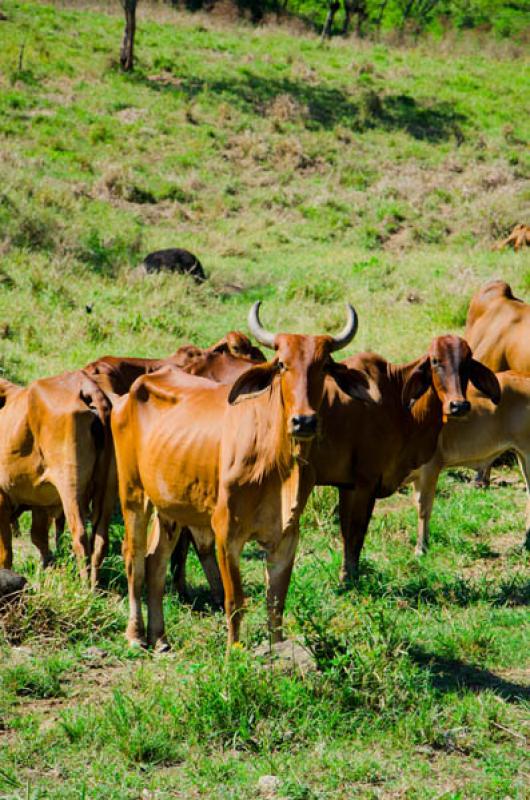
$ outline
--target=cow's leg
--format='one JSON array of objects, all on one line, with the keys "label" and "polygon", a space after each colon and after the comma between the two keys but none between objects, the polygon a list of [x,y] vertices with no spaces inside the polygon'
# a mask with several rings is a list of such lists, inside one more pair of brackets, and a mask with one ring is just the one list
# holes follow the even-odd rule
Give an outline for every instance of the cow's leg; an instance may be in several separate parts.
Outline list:
[{"label": "cow's leg", "polygon": [[436,487],[439,474],[439,467],[434,462],[430,462],[418,470],[413,481],[413,497],[418,513],[418,534],[415,552],[415,556],[421,556],[427,553],[429,545],[429,526],[435,494]]},{"label": "cow's leg", "polygon": [[49,532],[50,522],[52,518],[47,510],[42,508],[34,508],[32,511],[31,538],[32,542],[39,551],[42,565],[45,568],[54,562],[53,555],[49,547]]},{"label": "cow's leg", "polygon": [[175,523],[160,519],[157,514],[150,536],[146,566],[148,616],[147,639],[148,645],[160,652],[168,651],[169,645],[165,636],[165,631],[163,609],[163,600],[168,562],[180,534],[180,530]]},{"label": "cow's leg", "polygon": [[118,478],[114,454],[106,451],[99,454],[95,469],[96,479],[92,494],[92,526],[93,530],[92,543],[91,572],[91,582],[93,590],[99,586],[99,576],[101,565],[108,551],[110,522],[118,495]]},{"label": "cow's leg", "polygon": [[493,462],[492,462],[478,469],[475,474],[474,483],[475,487],[480,488],[488,488],[490,485],[491,475],[491,471]]},{"label": "cow's leg", "polygon": [[341,532],[343,540],[343,562],[340,579],[345,584],[356,580],[358,576],[360,555],[375,502],[375,493],[373,487],[363,487],[352,490],[340,489],[339,494],[339,511]]},{"label": "cow's leg", "polygon": [[186,565],[189,549],[192,539],[191,534],[188,528],[183,528],[171,556],[171,563],[170,570],[172,578],[172,590],[177,593],[182,602],[187,602],[189,599],[186,582]]},{"label": "cow's leg", "polygon": [[145,631],[141,606],[141,594],[144,580],[146,556],[147,528],[151,509],[138,506],[128,507],[123,504],[123,514],[125,526],[125,533],[122,550],[125,563],[128,586],[129,608],[129,619],[126,631],[126,636],[131,646],[146,646]]},{"label": "cow's leg", "polygon": [[19,522],[19,517],[21,512],[15,512],[11,518],[11,523],[12,537],[18,538],[21,534]]},{"label": "cow's leg", "polygon": [[72,548],[77,560],[80,576],[85,581],[89,581],[90,555],[90,543],[84,520],[85,515],[83,514],[82,505],[79,499],[61,496],[66,520],[72,536]]},{"label": "cow's leg", "polygon": [[0,568],[11,569],[13,561],[12,542],[11,515],[11,510],[8,498],[0,491]]},{"label": "cow's leg", "polygon": [[272,551],[267,554],[266,578],[267,582],[267,604],[269,629],[272,643],[280,642],[283,638],[282,628],[284,607],[299,538],[298,526],[294,530],[284,533],[278,546]]},{"label": "cow's leg", "polygon": [[526,518],[526,531],[523,545],[525,548],[530,550],[530,453],[522,454],[517,453],[517,456],[519,463],[525,482],[527,495]]},{"label": "cow's leg", "polygon": [[110,523],[118,495],[117,474],[115,465],[113,461],[107,474],[107,478],[103,495],[96,511],[96,517],[94,521],[94,528],[92,548],[91,573],[91,578],[92,588],[99,587],[99,576],[101,565],[108,551],[109,541],[109,531]]},{"label": "cow's leg", "polygon": [[61,543],[63,538],[65,527],[65,517],[63,512],[61,511],[54,521],[55,527],[55,543],[56,551],[60,549]]},{"label": "cow's leg", "polygon": [[211,527],[198,528],[194,527],[192,530],[193,539],[201,565],[208,581],[211,591],[214,604],[222,608],[224,597],[223,586],[219,569],[215,554],[215,542]]},{"label": "cow's leg", "polygon": [[224,592],[226,613],[228,629],[228,648],[239,642],[241,618],[243,613],[244,597],[239,566],[240,554],[245,541],[230,518],[229,512],[225,504],[218,505],[212,518],[212,525],[214,530],[220,569]]}]

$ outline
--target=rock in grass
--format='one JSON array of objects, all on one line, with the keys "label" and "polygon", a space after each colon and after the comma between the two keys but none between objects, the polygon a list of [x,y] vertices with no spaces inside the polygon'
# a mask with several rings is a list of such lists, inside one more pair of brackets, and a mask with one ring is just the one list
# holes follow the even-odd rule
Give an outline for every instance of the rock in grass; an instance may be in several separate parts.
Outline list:
[{"label": "rock in grass", "polygon": [[0,600],[6,600],[22,591],[27,582],[26,578],[16,573],[9,569],[0,569]]},{"label": "rock in grass", "polygon": [[258,794],[263,797],[273,798],[277,796],[277,792],[281,784],[280,780],[277,776],[271,775],[264,775],[259,778],[257,785]]},{"label": "rock in grass", "polygon": [[270,646],[268,641],[266,641],[256,648],[254,652],[259,658],[263,658],[268,662],[272,663],[276,668],[287,671],[295,669],[303,674],[315,670],[317,667],[315,659],[304,644],[302,640],[298,637],[294,639],[287,639]]}]

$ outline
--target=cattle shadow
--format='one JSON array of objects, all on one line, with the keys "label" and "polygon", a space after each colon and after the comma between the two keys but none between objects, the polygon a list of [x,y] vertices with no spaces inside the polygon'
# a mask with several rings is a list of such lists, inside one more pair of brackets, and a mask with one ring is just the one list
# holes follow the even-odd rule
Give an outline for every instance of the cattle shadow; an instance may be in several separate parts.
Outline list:
[{"label": "cattle shadow", "polygon": [[414,645],[409,648],[408,652],[413,662],[420,667],[429,670],[431,686],[439,692],[446,693],[472,691],[477,693],[490,690],[512,703],[520,703],[530,701],[530,686],[509,680],[484,668],[456,659],[450,659],[428,651],[420,646]]},{"label": "cattle shadow", "polygon": [[428,574],[417,573],[400,580],[390,573],[365,560],[360,564],[360,574],[357,583],[349,587],[336,587],[337,594],[353,592],[372,597],[383,597],[398,601],[406,601],[414,607],[422,605],[437,606],[445,606],[449,603],[461,607],[466,607],[481,602],[486,602],[495,607],[514,607],[530,605],[530,578],[519,574],[507,577],[499,581],[469,578],[457,575],[444,574],[434,577]]},{"label": "cattle shadow", "polygon": [[164,81],[163,76],[149,76],[139,73],[131,78],[154,91],[181,94],[191,101],[204,91],[216,94],[242,111],[263,115],[274,100],[283,95],[290,95],[303,109],[302,115],[307,128],[316,130],[333,128],[339,124],[358,132],[378,128],[389,131],[402,130],[417,139],[430,141],[434,143],[446,140],[455,135],[458,143],[464,138],[460,126],[468,119],[449,102],[430,100],[418,100],[407,94],[384,94],[371,89],[364,89],[354,98],[343,90],[322,84],[311,84],[286,78],[261,77],[249,69],[241,68],[239,78],[227,79],[223,78],[210,80],[187,76]]}]

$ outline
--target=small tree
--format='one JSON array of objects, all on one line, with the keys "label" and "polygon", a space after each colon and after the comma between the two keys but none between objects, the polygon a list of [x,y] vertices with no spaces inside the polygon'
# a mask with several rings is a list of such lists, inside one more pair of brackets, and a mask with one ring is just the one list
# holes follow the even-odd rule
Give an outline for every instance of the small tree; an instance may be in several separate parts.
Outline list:
[{"label": "small tree", "polygon": [[120,62],[123,70],[128,71],[133,70],[134,56],[134,40],[136,28],[136,14],[137,0],[121,0],[125,15],[125,26],[123,39],[120,54]]}]

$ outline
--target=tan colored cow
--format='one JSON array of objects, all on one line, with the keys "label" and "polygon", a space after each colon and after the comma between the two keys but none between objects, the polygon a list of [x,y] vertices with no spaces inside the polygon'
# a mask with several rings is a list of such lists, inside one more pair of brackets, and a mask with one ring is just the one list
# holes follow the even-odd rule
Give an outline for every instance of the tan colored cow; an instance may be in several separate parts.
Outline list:
[{"label": "tan colored cow", "polygon": [[514,251],[516,252],[525,246],[530,246],[530,226],[523,224],[516,224],[509,236],[500,242],[494,245],[493,249],[499,250],[508,247],[513,247]]},{"label": "tan colored cow", "polygon": [[[49,520],[63,508],[73,539],[73,547],[82,577],[87,578],[91,569],[91,583],[96,586],[100,565],[105,553],[108,523],[116,490],[109,481],[109,465],[112,458],[109,423],[110,403],[101,390],[82,370],[35,381],[26,388],[0,379],[0,567],[10,567],[12,563],[11,521],[20,509],[30,508],[33,512],[32,539],[39,548],[44,565],[50,558],[47,533]],[[85,523],[91,505],[94,532],[93,543],[89,542]]]},{"label": "tan colored cow", "polygon": [[[229,644],[237,643],[244,600],[239,569],[240,552],[247,541],[256,538],[267,551],[267,601],[272,639],[281,639],[281,618],[298,539],[299,518],[315,479],[306,461],[318,426],[318,414],[326,375],[332,376],[345,390],[355,395],[360,381],[331,359],[331,352],[345,346],[354,337],[358,322],[351,306],[347,325],[338,337],[267,333],[259,324],[257,302],[249,316],[251,330],[260,343],[275,350],[274,360],[248,368],[230,388],[169,368],[139,378],[112,411],[112,429],[115,442],[121,503],[125,524],[124,555],[129,586],[130,611],[127,637],[131,643],[166,648],[162,603],[167,562],[183,525],[206,537],[215,534],[224,589]],[[141,591],[145,576],[147,583],[148,613],[147,641],[141,608]],[[148,544],[147,530],[152,506],[157,510],[158,525]]]},{"label": "tan colored cow", "polygon": [[[520,372],[530,372],[530,305],[514,296],[509,284],[501,280],[493,280],[481,287],[472,298],[468,312],[465,332],[464,336],[472,348],[476,358],[495,372],[507,370],[516,370]],[[476,484],[483,486],[489,485],[491,465],[485,465],[476,475]]]},{"label": "tan colored cow", "polygon": [[488,463],[507,450],[512,450],[516,452],[527,489],[526,546],[530,546],[530,375],[509,371],[496,374],[502,391],[500,403],[496,406],[486,397],[474,390],[470,391],[471,410],[463,420],[448,421],[439,436],[437,448],[431,460],[410,476],[414,486],[414,497],[419,516],[418,535],[416,554],[420,555],[426,552],[429,544],[429,525],[439,473],[445,468],[459,466],[477,468],[483,464]]}]

